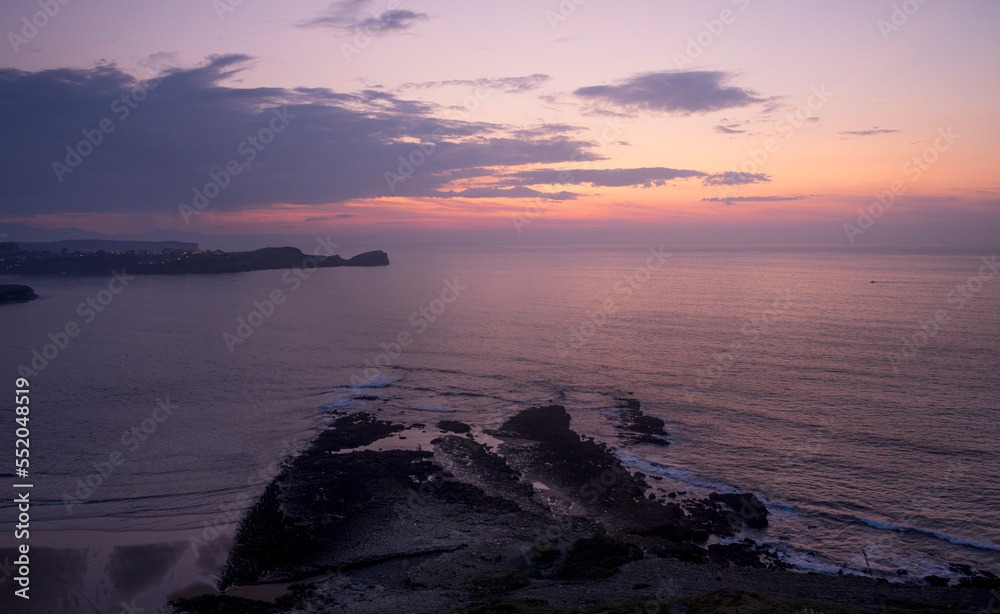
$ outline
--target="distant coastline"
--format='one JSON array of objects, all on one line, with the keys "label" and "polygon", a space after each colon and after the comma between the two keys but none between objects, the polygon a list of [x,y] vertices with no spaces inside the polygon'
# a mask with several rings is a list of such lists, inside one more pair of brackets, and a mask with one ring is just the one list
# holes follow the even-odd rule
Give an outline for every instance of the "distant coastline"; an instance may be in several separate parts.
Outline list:
[{"label": "distant coastline", "polygon": [[[243,252],[199,251],[196,244],[184,244],[179,247],[166,247],[156,251],[131,244],[122,246],[118,251],[99,250],[94,252],[72,251],[64,245],[60,250],[44,249],[23,249],[38,246],[33,244],[20,245],[8,242],[0,244],[0,274],[16,275],[63,276],[82,276],[107,275],[111,270],[126,271],[130,274],[159,274],[163,275],[232,273],[300,267],[321,268],[348,266],[372,267],[390,265],[387,254],[380,250],[366,252],[347,259],[337,255],[308,255],[293,247],[272,247]],[[148,246],[155,249],[159,244]]]}]

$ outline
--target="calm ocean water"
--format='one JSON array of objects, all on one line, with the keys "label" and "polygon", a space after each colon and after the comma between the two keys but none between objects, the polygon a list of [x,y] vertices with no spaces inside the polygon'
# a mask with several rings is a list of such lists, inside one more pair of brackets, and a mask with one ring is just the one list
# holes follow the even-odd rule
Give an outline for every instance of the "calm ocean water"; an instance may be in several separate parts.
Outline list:
[{"label": "calm ocean water", "polygon": [[[950,575],[949,562],[1000,571],[1000,277],[971,283],[989,254],[781,249],[724,250],[638,246],[392,248],[388,268],[318,270],[296,284],[283,270],[225,276],[137,277],[100,312],[77,307],[107,287],[109,279],[27,279],[42,299],[2,308],[0,365],[11,389],[20,364],[39,371],[31,378],[32,544],[67,548],[62,591],[79,584],[78,602],[154,604],[171,592],[209,579],[225,553],[225,535],[287,453],[304,446],[333,410],[376,411],[387,419],[424,423],[447,417],[489,429],[522,407],[555,401],[569,408],[576,431],[609,442],[627,464],[664,479],[654,484],[660,492],[754,491],[769,504],[771,527],[747,535],[773,545],[801,568],[832,572],[864,570],[863,547],[877,572]],[[631,393],[646,412],[666,420],[671,446],[621,446],[609,411],[616,397]],[[72,320],[82,332],[44,362],[35,357]],[[14,514],[10,503],[0,503],[1,547],[9,546]],[[131,557],[158,570],[151,578],[126,574]],[[0,430],[0,449],[13,449],[13,428]],[[286,300],[270,309],[264,302],[278,288]],[[378,402],[351,399],[361,393],[379,395]]]}]

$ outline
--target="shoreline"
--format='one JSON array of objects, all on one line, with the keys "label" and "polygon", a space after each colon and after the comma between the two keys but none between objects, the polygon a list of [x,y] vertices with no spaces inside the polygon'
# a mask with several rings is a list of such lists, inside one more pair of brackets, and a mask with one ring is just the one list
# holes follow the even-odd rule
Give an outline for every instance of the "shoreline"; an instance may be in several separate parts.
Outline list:
[{"label": "shoreline", "polygon": [[[793,571],[773,551],[748,539],[732,540],[742,527],[766,527],[768,510],[753,494],[727,493],[679,503],[646,495],[646,475],[626,469],[605,445],[579,436],[570,427],[570,416],[561,405],[520,410],[480,443],[463,423],[444,421],[435,426],[394,424],[364,413],[342,414],[305,452],[289,461],[242,520],[218,587],[227,592],[174,602],[178,612],[286,611],[293,607],[329,607],[332,611],[365,612],[402,603],[411,612],[450,612],[481,605],[502,595],[543,600],[557,606],[582,607],[598,598],[623,603],[639,598],[652,608],[708,591],[746,589],[787,597],[812,597],[879,610],[896,608],[891,604],[922,603],[925,610],[985,611],[1000,583],[990,572],[971,570],[959,587],[943,588],[913,577],[897,583],[849,574],[842,576]],[[662,433],[662,421],[643,415],[637,400],[620,399],[621,427],[644,442]],[[234,597],[264,585],[288,585],[275,604]]]}]

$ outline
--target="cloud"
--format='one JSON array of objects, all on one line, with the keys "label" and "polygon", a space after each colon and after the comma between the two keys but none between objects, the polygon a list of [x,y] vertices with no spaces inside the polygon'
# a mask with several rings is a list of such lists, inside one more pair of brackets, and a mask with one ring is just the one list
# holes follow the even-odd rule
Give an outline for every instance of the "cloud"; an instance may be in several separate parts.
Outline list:
[{"label": "cloud", "polygon": [[305,218],[304,222],[317,222],[334,220],[341,219],[347,219],[351,218],[356,217],[356,214],[350,213],[344,213],[340,214],[321,216],[317,216]]},{"label": "cloud", "polygon": [[752,173],[732,171],[728,171],[722,173],[706,176],[702,184],[707,186],[730,185],[744,185],[754,183],[771,182],[770,176],[762,173]]},{"label": "cloud", "polygon": [[[659,167],[645,167],[647,168],[591,169],[535,169],[512,172],[500,176],[495,185],[501,187],[532,185],[559,185],[563,184],[586,185],[597,187],[646,187],[663,186],[672,181],[693,178],[701,178],[703,184],[712,186],[727,185],[742,185],[772,181],[768,175],[732,171],[713,174],[697,170]],[[496,174],[492,172],[479,175]]]},{"label": "cloud", "polygon": [[574,94],[583,98],[607,104],[632,112],[637,110],[685,115],[708,112],[760,103],[768,100],[752,90],[724,85],[734,75],[721,71],[663,71],[639,74],[611,85],[592,86],[576,89]]},{"label": "cloud", "polygon": [[700,199],[704,202],[720,202],[724,203],[728,206],[732,206],[734,202],[769,202],[790,201],[801,200],[811,197],[804,194],[804,196],[761,196],[739,197],[724,197],[706,198]]},{"label": "cloud", "polygon": [[360,30],[369,35],[375,36],[404,31],[421,21],[429,19],[431,15],[404,9],[387,10],[380,12],[368,11],[368,17],[364,16],[366,7],[370,4],[370,0],[344,0],[330,5],[322,14],[298,24],[301,28],[323,28],[347,31]]},{"label": "cloud", "polygon": [[877,126],[872,129],[855,131],[842,131],[837,134],[852,136],[870,136],[900,132],[899,130],[891,129],[879,129]]},{"label": "cloud", "polygon": [[555,193],[547,193],[524,187],[501,188],[495,187],[480,187],[467,189],[459,191],[436,192],[431,195],[450,198],[454,197],[463,198],[543,198],[551,200],[572,200],[577,198],[577,194],[563,191]]},{"label": "cloud", "polygon": [[[32,72],[0,68],[0,131],[5,141],[0,160],[6,178],[0,196],[0,210],[9,215],[143,211],[176,214],[180,203],[192,203],[195,189],[203,190],[211,182],[226,184],[208,204],[211,211],[244,209],[279,204],[308,205],[393,196],[429,196],[447,187],[457,173],[480,177],[492,168],[559,164],[600,158],[591,151],[595,144],[552,130],[511,136],[512,126],[441,118],[444,109],[432,103],[408,100],[383,91],[337,92],[322,88],[233,88],[222,84],[240,73],[253,58],[241,55],[215,56],[195,68],[171,69],[146,84],[108,64],[90,69],[61,69]],[[52,164],[67,164],[72,151],[85,153],[59,182]],[[386,173],[409,177],[390,186]],[[97,129],[103,119],[111,131],[103,134]],[[93,147],[86,134],[100,143]],[[282,129],[269,135],[272,125]],[[130,97],[141,92],[141,102]],[[277,117],[288,117],[287,127]],[[121,102],[125,96],[134,108]]]},{"label": "cloud", "polygon": [[425,82],[412,82],[403,84],[399,89],[407,89],[411,88],[424,89],[459,86],[460,87],[475,87],[490,90],[499,90],[505,93],[521,93],[535,90],[552,77],[548,75],[536,73],[528,76],[495,78],[489,77],[471,80],[465,79]]},{"label": "cloud", "polygon": [[741,124],[736,123],[727,125],[720,124],[715,126],[714,130],[721,133],[726,134],[738,134],[745,133],[746,130],[739,129],[740,125]]},{"label": "cloud", "polygon": [[565,124],[549,123],[551,124],[542,124],[535,126],[514,129],[511,134],[518,138],[535,138],[546,135],[563,134],[580,131],[582,127]]},{"label": "cloud", "polygon": [[597,187],[615,187],[636,186],[651,187],[665,184],[670,180],[697,177],[705,177],[706,173],[694,170],[686,170],[656,167],[650,168],[616,169],[575,169],[567,170],[539,169],[522,171],[505,175],[501,180],[508,185],[516,183],[530,185],[546,184],[550,185],[565,184],[587,184]]}]

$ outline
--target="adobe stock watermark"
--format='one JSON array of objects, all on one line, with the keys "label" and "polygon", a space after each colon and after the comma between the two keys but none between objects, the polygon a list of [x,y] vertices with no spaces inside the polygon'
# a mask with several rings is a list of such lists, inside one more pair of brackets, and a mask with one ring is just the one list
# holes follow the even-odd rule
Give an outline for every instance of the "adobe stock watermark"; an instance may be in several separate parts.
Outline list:
[{"label": "adobe stock watermark", "polygon": [[169,606],[163,606],[157,605],[154,610],[149,610],[145,607],[138,606],[136,603],[137,598],[132,598],[131,602],[121,601],[119,605],[121,608],[117,614],[171,614],[174,612],[173,608],[163,609]]},{"label": "adobe stock watermark", "polygon": [[[517,213],[511,214],[511,220],[515,229],[519,235],[524,233],[524,228],[530,225],[552,206],[552,201],[542,201],[538,199],[531,199],[526,204],[522,213]],[[568,173],[571,171],[562,171]]]},{"label": "adobe stock watermark", "polygon": [[180,406],[172,403],[168,397],[164,400],[157,399],[157,405],[150,415],[136,425],[124,431],[120,439],[120,446],[124,451],[116,449],[107,454],[107,460],[91,463],[95,471],[84,478],[77,478],[72,495],[63,491],[62,500],[68,514],[72,515],[74,507],[90,500],[99,488],[109,480],[127,460],[126,455],[135,451],[150,437],[155,434]]},{"label": "adobe stock watermark", "polygon": [[446,312],[448,306],[455,302],[469,286],[461,284],[458,277],[445,279],[439,296],[412,313],[408,320],[413,332],[406,330],[399,331],[393,341],[380,343],[379,347],[384,351],[375,356],[373,360],[365,359],[366,368],[359,374],[355,373],[350,376],[350,385],[357,387],[369,385],[381,377],[383,368],[396,364],[406,348],[410,346],[416,338],[428,330],[434,322]]},{"label": "adobe stock watermark", "polygon": [[567,21],[569,17],[575,14],[578,7],[582,6],[587,0],[561,0],[554,9],[548,9],[544,12],[544,16],[552,31],[555,32],[559,24]]},{"label": "adobe stock watermark", "polygon": [[647,258],[645,264],[637,268],[635,272],[626,275],[615,283],[612,288],[612,297],[603,300],[597,310],[585,312],[586,318],[576,326],[569,327],[569,339],[567,343],[557,343],[555,348],[560,359],[564,359],[584,346],[633,295],[647,282],[651,279],[652,273],[661,269],[664,263],[672,254],[664,253],[662,244],[659,248],[650,247],[648,250],[650,254]]},{"label": "adobe stock watermark", "polygon": [[274,314],[278,307],[286,302],[288,293],[297,291],[303,282],[319,268],[319,264],[336,253],[339,244],[332,242],[332,238],[328,234],[326,238],[318,237],[313,254],[305,257],[300,265],[287,270],[282,275],[282,284],[290,287],[287,292],[280,287],[272,289],[263,300],[254,299],[252,302],[253,308],[246,317],[240,315],[236,321],[235,334],[225,331],[222,335],[222,339],[230,353],[234,353],[236,347],[243,344]]},{"label": "adobe stock watermark", "polygon": [[128,92],[120,95],[110,103],[109,109],[116,119],[105,117],[98,121],[95,128],[84,128],[82,132],[84,139],[79,141],[74,145],[65,146],[66,155],[63,162],[54,161],[50,164],[57,179],[61,184],[64,180],[66,175],[72,173],[82,165],[83,161],[105,142],[106,137],[116,130],[117,126],[116,122],[122,122],[127,119],[159,84],[162,79],[157,73],[159,67],[149,70],[149,74],[155,75],[145,80],[140,82]]},{"label": "adobe stock watermark", "polygon": [[992,589],[990,593],[991,598],[987,606],[979,610],[978,614],[1000,614],[1000,592],[996,589]]},{"label": "adobe stock watermark", "polygon": [[[18,374],[22,377],[29,377],[37,375],[44,370],[70,345],[71,341],[82,333],[84,327],[75,320],[69,320],[62,329],[48,333],[47,337],[51,341],[42,346],[40,351],[37,347],[32,348],[32,356],[27,365],[22,363],[18,367]],[[114,300],[116,296],[123,292],[134,279],[135,275],[127,275],[124,269],[120,273],[114,269],[107,286],[78,304],[76,312],[82,319],[84,325],[92,323]]]},{"label": "adobe stock watermark", "polygon": [[[694,64],[696,59],[700,57],[705,51],[709,47],[722,36],[727,26],[733,25],[737,21],[738,14],[731,9],[725,7],[715,19],[706,20],[701,23],[706,27],[694,36],[689,36],[686,40],[687,44],[683,52],[675,51],[672,58],[678,70]],[[751,0],[731,0],[733,4],[737,5],[740,11],[744,11],[751,5]]]},{"label": "adobe stock watermark", "polygon": [[16,55],[21,47],[37,36],[61,11],[62,7],[67,5],[73,0],[39,0],[37,4],[39,10],[30,15],[23,15],[19,32],[8,31],[8,39]]},{"label": "adobe stock watermark", "polygon": [[887,19],[880,19],[875,23],[884,40],[888,41],[891,35],[899,30],[909,22],[910,18],[916,14],[928,0],[905,0],[900,4],[893,4],[891,12]]},{"label": "adobe stock watermark", "polygon": [[221,512],[210,520],[202,521],[202,528],[200,533],[188,537],[189,546],[196,556],[199,556],[201,548],[209,548],[213,542],[223,535],[228,527],[239,522],[246,510],[253,506],[259,497],[259,493],[251,490],[255,487],[270,484],[280,473],[285,464],[286,460],[293,457],[308,443],[308,439],[286,439],[281,442],[282,456],[266,465],[250,473],[245,482],[247,488],[235,502],[217,505]]},{"label": "adobe stock watermark", "polygon": [[[438,147],[444,139],[444,129],[439,127],[432,131],[429,143],[417,143],[406,156],[400,154],[397,158],[399,162],[394,173],[391,169],[384,172],[383,177],[391,193],[395,193],[397,185],[414,176],[417,170],[427,162],[435,153]],[[477,87],[472,94],[463,99],[461,108],[449,108],[443,115],[444,120],[467,120],[481,105],[493,95],[495,90],[491,75],[482,80],[483,84]]]},{"label": "adobe stock watermark", "polygon": [[288,112],[286,107],[272,109],[273,116],[265,127],[260,129],[256,135],[250,135],[236,146],[236,152],[242,156],[242,163],[237,159],[231,159],[219,170],[208,171],[208,181],[201,189],[194,187],[191,203],[179,203],[178,209],[186,224],[190,224],[192,215],[198,215],[230,185],[234,178],[242,173],[245,165],[251,164],[257,157],[297,116]]},{"label": "adobe stock watermark", "polygon": [[220,22],[225,20],[226,15],[235,12],[237,8],[243,4],[244,0],[212,0],[212,6],[216,13]]},{"label": "adobe stock watermark", "polygon": [[[875,192],[876,200],[870,203],[867,208],[858,207],[858,217],[855,224],[845,223],[843,229],[849,243],[854,244],[857,237],[861,236],[875,224],[896,202],[898,197],[906,193],[908,187],[907,182],[902,179],[896,179],[889,185],[889,189],[884,192]],[[948,129],[938,129],[938,135],[931,146],[904,163],[901,168],[902,172],[911,183],[918,181],[926,171],[939,161],[940,155],[948,151],[961,136],[954,133],[950,126]]]},{"label": "adobe stock watermark", "polygon": [[[792,139],[811,117],[830,100],[834,94],[826,89],[825,84],[811,86],[810,93],[805,102],[794,110],[789,112],[775,124],[774,129],[780,139],[773,136],[767,136],[759,148],[746,150],[747,157],[741,164],[732,166],[731,170],[736,173],[756,174],[762,170],[772,156],[781,149],[783,142]],[[719,185],[720,198],[725,198],[731,195],[734,189],[731,185]]]},{"label": "adobe stock watermark", "polygon": [[731,343],[726,351],[714,355],[714,363],[709,367],[698,372],[698,376],[693,386],[689,386],[684,389],[688,403],[692,403],[697,395],[703,395],[705,390],[711,387],[719,376],[731,370],[753,348],[759,344],[762,334],[776,322],[780,316],[787,312],[797,297],[789,288],[778,292],[770,307],[744,323],[740,330],[740,337]]},{"label": "adobe stock watermark", "polygon": [[901,363],[915,356],[919,350],[928,344],[939,332],[942,326],[946,325],[966,306],[967,302],[980,293],[988,282],[992,280],[1000,269],[1000,265],[997,261],[997,256],[993,254],[992,258],[982,257],[982,264],[976,274],[969,277],[964,283],[956,285],[954,289],[949,292],[946,301],[949,306],[938,309],[933,316],[925,321],[918,322],[919,329],[914,333],[903,338],[902,345],[897,352],[888,354],[891,367],[894,372],[899,372]]}]

